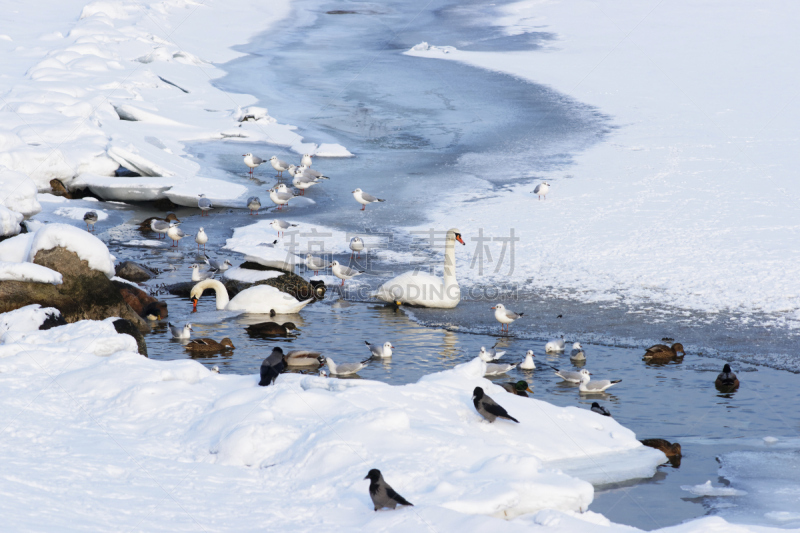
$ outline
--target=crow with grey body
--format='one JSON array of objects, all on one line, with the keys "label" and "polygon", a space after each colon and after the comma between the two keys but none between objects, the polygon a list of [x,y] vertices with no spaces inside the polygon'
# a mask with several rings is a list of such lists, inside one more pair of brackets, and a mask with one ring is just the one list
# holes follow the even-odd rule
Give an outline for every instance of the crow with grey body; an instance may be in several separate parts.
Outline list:
[{"label": "crow with grey body", "polygon": [[272,352],[262,363],[260,370],[260,374],[261,378],[259,384],[261,386],[267,386],[273,383],[278,376],[285,370],[286,366],[283,350],[279,347],[275,347]]},{"label": "crow with grey body", "polygon": [[413,505],[396,492],[383,478],[381,472],[377,469],[371,469],[364,479],[370,479],[369,493],[374,505],[374,510],[377,511],[382,508],[387,507],[393,509],[398,505],[402,505],[413,506]]},{"label": "crow with grey body", "polygon": [[495,421],[498,418],[504,418],[518,423],[520,422],[508,414],[506,410],[487,395],[485,393],[481,387],[475,387],[473,394],[473,402],[478,413],[491,423]]}]

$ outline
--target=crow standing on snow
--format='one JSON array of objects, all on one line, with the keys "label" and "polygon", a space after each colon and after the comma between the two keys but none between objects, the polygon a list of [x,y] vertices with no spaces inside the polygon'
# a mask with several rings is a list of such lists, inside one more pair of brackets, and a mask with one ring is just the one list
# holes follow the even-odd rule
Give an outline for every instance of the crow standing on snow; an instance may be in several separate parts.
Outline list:
[{"label": "crow standing on snow", "polygon": [[498,417],[510,420],[519,423],[519,421],[514,418],[501,406],[496,403],[493,399],[486,395],[481,387],[475,387],[473,394],[473,402],[476,409],[483,417],[491,423],[495,421]]},{"label": "crow standing on snow", "polygon": [[382,508],[386,507],[395,509],[398,504],[401,505],[414,506],[396,492],[383,478],[381,472],[377,469],[371,469],[364,479],[370,479],[369,493],[374,505],[374,510],[377,511]]}]

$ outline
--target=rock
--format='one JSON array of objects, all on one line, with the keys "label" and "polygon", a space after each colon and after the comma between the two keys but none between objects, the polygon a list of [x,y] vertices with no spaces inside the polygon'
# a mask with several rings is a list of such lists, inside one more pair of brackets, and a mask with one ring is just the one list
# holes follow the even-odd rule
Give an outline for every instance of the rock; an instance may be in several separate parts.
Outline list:
[{"label": "rock", "polygon": [[147,358],[148,354],[146,344],[144,337],[134,323],[126,319],[118,319],[113,322],[115,329],[118,333],[130,335],[136,341],[139,353]]},{"label": "rock", "polygon": [[156,276],[156,273],[149,269],[132,261],[126,261],[118,264],[115,270],[117,276],[126,280],[134,282],[141,282],[146,281]]},{"label": "rock", "polygon": [[66,325],[67,322],[61,314],[53,312],[48,314],[46,318],[39,327],[39,330],[47,330],[57,326]]},{"label": "rock", "polygon": [[33,262],[61,273],[64,282],[60,285],[14,281],[0,281],[0,312],[5,312],[36,303],[45,306],[58,308],[65,321],[70,323],[85,319],[100,320],[110,317],[126,318],[142,329],[147,330],[148,325],[125,301],[110,279],[102,272],[89,268],[87,261],[81,260],[78,255],[62,247],[57,247],[47,250],[40,250],[36,253]]},{"label": "rock", "polygon": [[159,210],[164,211],[174,210],[175,208],[179,206],[167,198],[163,198],[154,201],[153,204],[154,207]]}]

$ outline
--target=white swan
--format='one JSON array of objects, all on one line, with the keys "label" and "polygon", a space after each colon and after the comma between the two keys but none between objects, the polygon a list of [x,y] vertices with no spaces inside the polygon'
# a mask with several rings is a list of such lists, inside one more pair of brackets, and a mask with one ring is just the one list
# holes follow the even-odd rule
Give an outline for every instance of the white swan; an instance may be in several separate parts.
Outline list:
[{"label": "white swan", "polygon": [[216,306],[218,310],[241,311],[252,313],[262,313],[269,314],[273,309],[276,314],[291,314],[296,313],[313,301],[313,297],[301,302],[292,296],[274,287],[267,285],[259,285],[251,287],[238,293],[234,298],[230,300],[225,286],[217,280],[209,279],[198,283],[192,288],[190,295],[196,311],[197,302],[205,289],[210,288],[216,292]]},{"label": "white swan", "polygon": [[465,244],[458,229],[448,229],[445,245],[444,278],[413,271],[407,272],[388,281],[379,287],[374,296],[386,302],[395,303],[404,303],[418,306],[436,308],[455,308],[460,301],[461,294],[455,273],[455,241]]}]

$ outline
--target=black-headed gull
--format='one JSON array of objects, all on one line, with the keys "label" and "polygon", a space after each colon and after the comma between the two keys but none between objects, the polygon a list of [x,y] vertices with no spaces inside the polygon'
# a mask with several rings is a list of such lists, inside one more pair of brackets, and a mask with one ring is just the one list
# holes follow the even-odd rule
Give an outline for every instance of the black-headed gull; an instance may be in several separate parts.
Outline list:
[{"label": "black-headed gull", "polygon": [[253,196],[248,198],[247,202],[247,206],[249,210],[249,215],[253,215],[255,211],[256,216],[261,207],[261,203],[260,198],[256,196]]},{"label": "black-headed gull", "polygon": [[534,358],[534,354],[533,350],[528,350],[526,353],[525,360],[518,365],[520,369],[525,370],[534,370],[536,367],[535,363],[533,359]]},{"label": "black-headed gull", "polygon": [[308,253],[305,260],[305,264],[308,270],[314,271],[315,276],[321,270],[325,270],[331,266],[331,264],[321,258],[314,256],[310,253]]},{"label": "black-headed gull", "polygon": [[94,211],[89,211],[84,214],[83,219],[87,226],[87,232],[94,232],[94,226],[98,220],[98,214]]},{"label": "black-headed gull", "polygon": [[359,271],[346,266],[342,265],[337,261],[333,261],[331,264],[332,271],[335,276],[342,280],[341,286],[343,286],[345,280],[349,280],[359,275],[364,273],[364,271]]},{"label": "black-headed gull", "polygon": [[579,342],[575,342],[572,347],[572,350],[570,355],[570,359],[574,361],[585,361],[586,359],[584,350]]},{"label": "black-headed gull", "polygon": [[226,259],[221,263],[215,259],[211,258],[204,254],[205,263],[209,265],[210,269],[216,271],[223,272],[233,266],[230,260]]},{"label": "black-headed gull", "polygon": [[282,209],[283,206],[289,204],[287,203],[296,196],[290,192],[285,192],[274,189],[269,189],[270,198],[278,207],[278,209]]},{"label": "black-headed gull", "polygon": [[190,235],[185,233],[179,228],[177,224],[173,222],[170,226],[167,232],[167,236],[174,241],[172,247],[177,247],[180,240]]},{"label": "black-headed gull", "polygon": [[297,170],[302,176],[307,177],[311,177],[319,179],[330,179],[326,176],[320,172],[316,170],[306,166],[300,166]]},{"label": "black-headed gull", "polygon": [[515,365],[508,364],[487,363],[486,367],[485,376],[493,376],[503,374],[513,369]]},{"label": "black-headed gull", "polygon": [[291,227],[295,227],[299,224],[293,224],[286,221],[278,219],[274,219],[270,224],[271,227],[279,233],[279,237],[282,236],[285,231]]},{"label": "black-headed gull", "polygon": [[391,358],[393,354],[393,346],[390,342],[386,342],[382,345],[372,344],[367,341],[364,342],[368,347],[371,353],[371,357],[380,358]]},{"label": "black-headed gull", "polygon": [[562,335],[562,338],[552,340],[546,343],[545,348],[546,353],[554,353],[563,352],[565,348],[565,342]]},{"label": "black-headed gull", "polygon": [[161,235],[166,235],[169,229],[170,223],[165,220],[159,219],[153,219],[150,224],[151,230],[157,233],[158,238],[161,239]]},{"label": "black-headed gull", "polygon": [[490,309],[495,310],[495,317],[497,321],[501,323],[501,330],[502,332],[504,327],[507,334],[508,331],[508,325],[512,323],[516,320],[524,315],[524,313],[517,313],[512,311],[505,308],[503,304],[498,304]]},{"label": "black-headed gull", "polygon": [[278,159],[277,156],[272,156],[269,161],[274,169],[279,172],[278,177],[282,177],[282,172],[287,170],[289,168],[289,164],[286,162]]},{"label": "black-headed gull", "polygon": [[537,185],[532,192],[533,194],[537,194],[539,201],[543,196],[545,199],[550,187],[548,183],[544,182],[544,183]]},{"label": "black-headed gull", "polygon": [[473,403],[478,413],[490,423],[494,422],[497,418],[501,418],[513,421],[519,423],[519,421],[513,417],[501,406],[495,402],[492,398],[485,394],[484,390],[480,387],[476,387],[473,392]]},{"label": "black-headed gull", "polygon": [[313,155],[311,154],[304,154],[301,160],[301,164],[310,168],[312,165],[312,161]]},{"label": "black-headed gull", "polygon": [[356,374],[359,371],[367,366],[364,362],[356,363],[344,363],[337,365],[332,358],[328,357],[326,360],[327,365],[332,375],[339,375],[339,376]]},{"label": "black-headed gull", "polygon": [[193,270],[192,274],[192,278],[191,278],[193,282],[197,282],[213,278],[215,272],[211,271],[200,271],[200,264],[192,264],[190,268]]},{"label": "black-headed gull", "polygon": [[610,387],[622,381],[621,379],[615,380],[600,380],[592,381],[589,372],[585,369],[580,370],[581,380],[579,384],[579,391],[585,393],[598,393],[603,392]]},{"label": "black-headed gull", "polygon": [[507,352],[503,351],[496,351],[493,346],[490,350],[482,346],[478,355],[483,361],[488,363],[496,360],[503,356]]},{"label": "black-headed gull", "polygon": [[250,153],[248,153],[243,155],[244,159],[244,163],[250,168],[249,173],[252,175],[255,168],[256,168],[266,161]]},{"label": "black-headed gull", "polygon": [[377,202],[385,202],[385,199],[381,199],[374,196],[361,190],[360,188],[356,188],[352,193],[356,201],[362,205],[361,210],[365,210],[366,205]]},{"label": "black-headed gull", "polygon": [[364,242],[360,237],[356,236],[351,239],[349,246],[351,250],[351,260],[352,258],[353,252],[357,254],[357,257],[360,256],[360,252],[364,250]]},{"label": "black-headed gull", "polygon": [[201,216],[208,216],[208,211],[214,208],[212,203],[210,199],[206,198],[204,194],[200,194],[198,197],[198,206],[201,211]]},{"label": "black-headed gull", "polygon": [[173,338],[178,339],[189,339],[193,330],[190,322],[183,327],[174,326],[168,322],[168,327],[171,334]]},{"label": "black-headed gull", "polygon": [[306,176],[298,174],[295,174],[292,181],[292,184],[301,191],[301,195],[305,195],[305,190],[321,182],[316,178],[312,176]]},{"label": "black-headed gull", "polygon": [[205,232],[203,227],[200,227],[197,234],[195,236],[195,240],[198,246],[198,252],[200,248],[200,245],[203,245],[203,249],[205,252],[205,245],[208,241],[208,237]]},{"label": "black-headed gull", "polygon": [[581,379],[581,373],[576,371],[570,371],[555,369],[555,375],[559,376],[565,381],[572,383],[580,383]]}]

